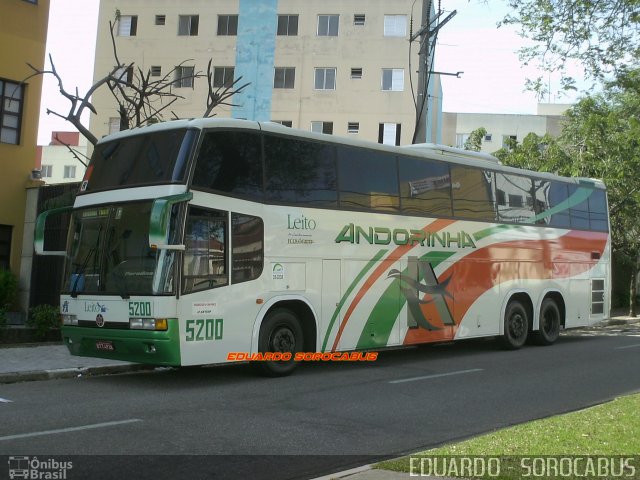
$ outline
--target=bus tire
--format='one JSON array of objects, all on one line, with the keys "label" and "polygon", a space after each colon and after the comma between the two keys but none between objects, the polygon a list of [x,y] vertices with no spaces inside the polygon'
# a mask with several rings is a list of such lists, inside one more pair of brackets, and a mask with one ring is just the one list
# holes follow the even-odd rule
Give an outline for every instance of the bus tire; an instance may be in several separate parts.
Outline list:
[{"label": "bus tire", "polygon": [[253,364],[261,374],[272,377],[286,376],[292,373],[298,364],[294,359],[296,353],[301,352],[303,347],[303,331],[297,316],[290,310],[284,308],[280,308],[268,313],[260,328],[258,347],[259,352],[264,354],[269,352],[290,353],[292,358],[286,361],[282,360],[278,361],[255,361]]},{"label": "bus tire", "polygon": [[555,301],[551,298],[546,298],[542,303],[540,310],[539,330],[534,333],[534,339],[537,344],[542,345],[552,345],[559,337],[561,325],[561,316],[560,311]]},{"label": "bus tire", "polygon": [[513,300],[508,303],[505,311],[504,322],[504,332],[501,338],[502,345],[505,349],[512,350],[518,349],[523,346],[527,339],[529,324],[528,314],[526,308],[520,301]]}]

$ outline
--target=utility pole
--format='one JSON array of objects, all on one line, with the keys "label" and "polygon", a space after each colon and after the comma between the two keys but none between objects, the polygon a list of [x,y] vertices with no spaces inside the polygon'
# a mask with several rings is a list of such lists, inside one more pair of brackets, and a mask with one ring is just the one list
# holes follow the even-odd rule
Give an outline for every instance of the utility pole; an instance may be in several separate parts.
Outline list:
[{"label": "utility pole", "polygon": [[420,28],[410,36],[410,42],[419,41],[419,51],[418,84],[416,100],[416,118],[412,143],[423,143],[427,141],[427,133],[429,110],[429,91],[432,85],[431,78],[432,74],[437,73],[432,71],[433,62],[438,31],[458,13],[454,10],[443,18],[444,12],[441,8],[441,4],[439,0],[437,14],[433,5],[433,0],[423,0],[422,12],[420,22]]}]

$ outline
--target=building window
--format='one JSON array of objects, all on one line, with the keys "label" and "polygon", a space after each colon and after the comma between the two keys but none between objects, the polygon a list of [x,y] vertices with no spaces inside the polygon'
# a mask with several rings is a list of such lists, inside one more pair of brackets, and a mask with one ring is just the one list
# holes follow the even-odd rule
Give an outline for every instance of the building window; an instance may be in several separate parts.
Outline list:
[{"label": "building window", "polygon": [[333,122],[316,121],[312,121],[311,124],[311,131],[313,132],[327,134],[332,134],[333,132]]},{"label": "building window", "polygon": [[0,143],[4,143],[17,145],[20,141],[20,129],[22,118],[22,108],[24,97],[24,86],[18,83],[0,79]]},{"label": "building window", "polygon": [[351,68],[351,78],[354,79],[360,79],[362,78],[363,70],[362,68]]},{"label": "building window", "polygon": [[52,176],[52,172],[53,166],[51,165],[41,165],[41,177],[44,178],[51,178]]},{"label": "building window", "polygon": [[232,87],[234,80],[234,67],[226,66],[228,67],[214,67],[213,87],[218,88],[225,87],[229,88]]},{"label": "building window", "polygon": [[161,76],[161,72],[162,72],[161,66],[151,66],[150,70],[150,74],[151,76],[156,77]]},{"label": "building window", "polygon": [[295,80],[295,67],[276,67],[274,77],[274,88],[290,89],[294,88]]},{"label": "building window", "polygon": [[517,136],[515,135],[503,135],[502,138],[502,147],[505,148],[511,148],[511,142],[516,142],[517,140]]},{"label": "building window", "polygon": [[109,118],[108,129],[108,134],[112,134],[120,131],[120,118],[118,117],[111,117]]},{"label": "building window", "polygon": [[76,175],[76,166],[72,166],[66,165],[64,167],[64,173],[63,178],[68,179],[74,179]]},{"label": "building window", "polygon": [[379,123],[379,134],[378,143],[389,145],[394,145],[399,146],[401,137],[401,124],[389,123]]},{"label": "building window", "polygon": [[11,247],[12,229],[13,227],[9,225],[0,225],[0,268],[7,270],[11,269],[10,268],[10,259]]},{"label": "building window", "polygon": [[121,15],[119,19],[118,32],[118,36],[136,36],[137,30],[137,24],[138,16]]},{"label": "building window", "polygon": [[175,68],[176,77],[175,77],[174,86],[180,88],[193,88],[194,80],[194,67],[183,66],[179,66]]},{"label": "building window", "polygon": [[198,36],[199,19],[199,15],[179,15],[179,23],[178,36]]},{"label": "building window", "polygon": [[133,65],[128,67],[121,67],[116,69],[113,75],[117,79],[128,84],[132,83],[134,74]]},{"label": "building window", "polygon": [[382,69],[382,91],[404,91],[404,69]]},{"label": "building window", "polygon": [[347,128],[348,133],[355,134],[359,133],[359,122],[348,122],[348,130]]},{"label": "building window", "polygon": [[237,36],[238,19],[238,15],[218,15],[218,22],[217,35],[224,36]]},{"label": "building window", "polygon": [[365,14],[354,14],[354,25],[361,26],[365,25]]},{"label": "building window", "polygon": [[484,136],[484,141],[492,141],[492,134],[489,133]]},{"label": "building window", "polygon": [[317,90],[335,90],[336,86],[336,68],[315,68],[315,77],[314,88]]},{"label": "building window", "polygon": [[292,127],[292,121],[284,120],[272,120],[272,122],[277,123],[290,128]]},{"label": "building window", "polygon": [[337,36],[339,27],[339,15],[318,15],[318,21],[317,36]]},{"label": "building window", "polygon": [[282,36],[298,36],[298,15],[278,15],[277,35]]},{"label": "building window", "polygon": [[406,28],[407,24],[407,15],[384,15],[384,37],[405,37],[407,30]]},{"label": "building window", "polygon": [[163,26],[166,22],[166,16],[164,15],[155,15],[155,25]]},{"label": "building window", "polygon": [[464,148],[465,143],[466,143],[470,136],[470,134],[466,133],[457,133],[456,136],[456,147],[459,148]]}]

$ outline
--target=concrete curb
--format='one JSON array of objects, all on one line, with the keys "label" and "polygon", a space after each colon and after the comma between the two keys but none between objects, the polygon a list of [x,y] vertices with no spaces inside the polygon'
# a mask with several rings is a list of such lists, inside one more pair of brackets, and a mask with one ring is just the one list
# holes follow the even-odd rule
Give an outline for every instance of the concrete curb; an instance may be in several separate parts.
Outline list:
[{"label": "concrete curb", "polygon": [[0,373],[0,384],[6,384],[22,382],[72,378],[84,376],[94,376],[115,374],[148,370],[153,370],[155,367],[151,365],[137,364],[128,364],[124,365],[114,365],[86,367],[69,368],[46,370]]}]

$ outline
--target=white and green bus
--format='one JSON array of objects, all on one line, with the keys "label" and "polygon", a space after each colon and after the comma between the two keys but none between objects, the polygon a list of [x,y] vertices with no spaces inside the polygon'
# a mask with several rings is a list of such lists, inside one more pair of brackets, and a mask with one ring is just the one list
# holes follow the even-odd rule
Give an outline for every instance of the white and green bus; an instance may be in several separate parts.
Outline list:
[{"label": "white and green bus", "polygon": [[[373,352],[388,347],[490,336],[498,337],[507,348],[518,349],[528,338],[543,344],[554,344],[562,329],[588,325],[609,317],[610,243],[606,190],[600,180],[569,178],[505,167],[488,155],[429,145],[394,147],[290,129],[276,124],[226,119],[200,119],[169,122],[110,135],[98,143],[72,209],[66,252],[46,251],[46,221],[61,209],[41,213],[36,226],[36,253],[64,255],[63,285],[60,301],[63,340],[72,354],[171,366],[209,364],[252,359],[269,375],[284,375],[294,370],[297,353]],[[304,358],[336,358],[316,355]]]}]

